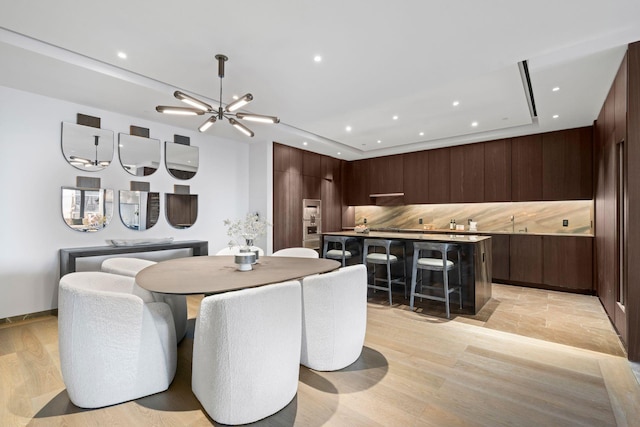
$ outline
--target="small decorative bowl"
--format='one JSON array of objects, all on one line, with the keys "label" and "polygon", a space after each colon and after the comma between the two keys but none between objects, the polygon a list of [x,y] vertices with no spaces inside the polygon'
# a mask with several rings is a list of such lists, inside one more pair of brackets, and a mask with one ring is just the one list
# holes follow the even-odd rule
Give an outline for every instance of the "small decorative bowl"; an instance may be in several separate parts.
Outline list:
[{"label": "small decorative bowl", "polygon": [[235,255],[235,262],[238,266],[238,271],[247,271],[252,270],[252,264],[255,263],[255,253],[251,252],[242,253]]}]

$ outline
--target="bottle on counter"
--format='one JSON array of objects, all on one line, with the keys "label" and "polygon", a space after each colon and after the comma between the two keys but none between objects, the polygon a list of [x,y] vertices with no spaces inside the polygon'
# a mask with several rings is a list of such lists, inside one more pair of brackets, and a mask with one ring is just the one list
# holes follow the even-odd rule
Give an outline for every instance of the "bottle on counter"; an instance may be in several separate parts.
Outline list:
[{"label": "bottle on counter", "polygon": [[456,227],[455,220],[456,219],[451,219],[450,222],[450,230],[455,230],[455,225]]}]

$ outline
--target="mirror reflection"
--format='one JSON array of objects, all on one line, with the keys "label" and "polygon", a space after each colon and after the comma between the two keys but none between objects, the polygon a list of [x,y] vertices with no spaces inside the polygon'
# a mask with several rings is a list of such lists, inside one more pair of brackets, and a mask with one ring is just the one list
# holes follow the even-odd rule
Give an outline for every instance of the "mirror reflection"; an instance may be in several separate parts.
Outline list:
[{"label": "mirror reflection", "polygon": [[157,192],[135,191],[127,191],[121,190],[119,193],[119,209],[121,220],[127,228],[135,230],[145,230],[151,228],[158,222],[159,214],[159,200],[160,194]]},{"label": "mirror reflection", "polygon": [[114,150],[114,135],[113,131],[70,123],[62,122],[62,149],[65,159],[73,166],[84,171],[99,171],[110,165],[113,158]]},{"label": "mirror reflection", "polygon": [[175,228],[183,229],[191,227],[195,222],[197,218],[198,208],[198,199],[197,195],[191,194],[166,194],[166,214],[168,222]]},{"label": "mirror reflection", "polygon": [[197,172],[199,164],[199,151],[198,147],[174,143],[166,141],[165,144],[165,161],[167,170],[173,177],[184,180],[192,178]]},{"label": "mirror reflection", "polygon": [[109,189],[94,189],[62,187],[62,215],[65,222],[72,229],[83,232],[93,232],[101,230],[109,224],[113,215],[113,190]]},{"label": "mirror reflection", "polygon": [[153,174],[159,167],[161,153],[160,140],[120,133],[119,138],[118,147],[120,162],[125,170],[131,174],[137,176],[145,176]]}]

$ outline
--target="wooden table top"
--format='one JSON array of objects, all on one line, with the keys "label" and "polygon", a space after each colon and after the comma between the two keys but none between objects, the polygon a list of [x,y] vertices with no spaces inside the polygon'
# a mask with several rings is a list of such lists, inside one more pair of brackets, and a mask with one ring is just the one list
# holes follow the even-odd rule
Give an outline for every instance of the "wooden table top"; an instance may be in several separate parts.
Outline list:
[{"label": "wooden table top", "polygon": [[292,257],[261,256],[251,271],[239,271],[234,261],[234,256],[200,256],[174,259],[163,261],[142,270],[136,276],[136,283],[143,288],[150,291],[171,294],[188,294],[219,293],[264,285],[302,278],[310,275],[329,272],[339,268],[342,264],[336,260]]}]

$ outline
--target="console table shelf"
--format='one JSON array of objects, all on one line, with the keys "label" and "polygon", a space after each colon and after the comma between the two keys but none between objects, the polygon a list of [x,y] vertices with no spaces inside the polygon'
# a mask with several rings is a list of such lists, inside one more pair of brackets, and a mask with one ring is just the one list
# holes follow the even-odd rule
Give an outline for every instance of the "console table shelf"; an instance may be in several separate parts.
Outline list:
[{"label": "console table shelf", "polygon": [[78,258],[99,256],[105,256],[121,254],[148,252],[181,249],[192,249],[194,256],[204,256],[208,255],[208,241],[193,240],[191,241],[180,241],[168,243],[125,246],[99,246],[79,248],[63,248],[59,250],[60,254],[60,277],[72,272],[76,272],[76,261]]}]

